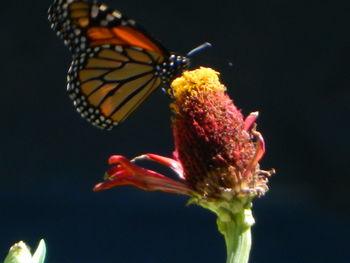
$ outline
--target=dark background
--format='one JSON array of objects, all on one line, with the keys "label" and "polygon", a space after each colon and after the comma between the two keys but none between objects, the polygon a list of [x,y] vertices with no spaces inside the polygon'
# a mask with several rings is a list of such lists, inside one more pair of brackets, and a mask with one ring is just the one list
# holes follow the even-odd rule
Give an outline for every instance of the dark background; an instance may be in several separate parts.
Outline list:
[{"label": "dark background", "polygon": [[[122,187],[99,193],[91,192],[93,185],[101,180],[110,154],[121,154],[130,157],[149,152],[170,156],[173,149],[167,97],[160,91],[151,96],[121,127],[107,133],[93,127],[77,115],[65,92],[66,74],[71,55],[47,24],[47,11],[50,1],[31,1],[10,1],[1,6],[0,17],[1,41],[0,166],[1,171],[0,182],[0,255],[5,256],[10,245],[23,239],[33,247],[44,236],[48,247],[47,263],[182,262],[225,262],[224,240],[216,230],[214,215],[198,206],[185,207],[187,198],[159,192],[147,192],[129,187]],[[271,179],[270,190],[266,196],[254,201],[254,212],[257,224],[253,227],[253,245],[250,262],[259,263],[269,262],[302,263],[349,262],[349,161],[349,61],[350,57],[349,14],[346,4],[334,1],[300,1],[288,0],[207,2],[190,0],[166,1],[123,0],[105,2],[136,20],[160,39],[171,50],[184,54],[202,42],[209,41],[215,46],[193,58],[193,68],[201,65],[213,67],[221,72],[221,79],[228,86],[230,95],[245,114],[257,110],[261,111],[258,126],[267,143],[267,152],[261,164],[264,169],[276,168],[277,174]]]}]

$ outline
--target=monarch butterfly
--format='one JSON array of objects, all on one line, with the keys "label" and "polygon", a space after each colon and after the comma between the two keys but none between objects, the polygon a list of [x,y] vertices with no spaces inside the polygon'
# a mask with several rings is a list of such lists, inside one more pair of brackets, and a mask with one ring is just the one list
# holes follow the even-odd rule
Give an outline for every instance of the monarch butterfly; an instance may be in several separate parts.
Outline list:
[{"label": "monarch butterfly", "polygon": [[[55,0],[49,10],[49,19],[52,28],[68,47],[72,54],[72,62],[67,75],[67,89],[69,96],[73,101],[74,106],[81,116],[97,127],[109,130],[124,120],[155,90],[163,85],[168,85],[178,72],[184,70],[189,64],[189,58],[171,53],[164,48],[159,41],[153,38],[133,20],[126,17],[118,11],[109,8],[103,4],[99,4],[94,0]],[[194,53],[198,48],[188,53]]]}]

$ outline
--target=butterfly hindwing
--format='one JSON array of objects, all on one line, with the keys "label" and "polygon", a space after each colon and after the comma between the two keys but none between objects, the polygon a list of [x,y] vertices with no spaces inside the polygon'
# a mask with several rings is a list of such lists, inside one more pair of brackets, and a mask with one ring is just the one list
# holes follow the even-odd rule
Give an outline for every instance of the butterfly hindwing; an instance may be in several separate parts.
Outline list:
[{"label": "butterfly hindwing", "polygon": [[72,99],[77,110],[83,117],[96,126],[105,129],[110,129],[125,119],[131,113],[157,88],[161,85],[161,79],[154,74],[155,66],[162,57],[156,53],[133,47],[127,47],[111,45],[87,49],[86,55],[81,55],[74,59],[68,73],[68,84],[67,88],[71,99]]}]

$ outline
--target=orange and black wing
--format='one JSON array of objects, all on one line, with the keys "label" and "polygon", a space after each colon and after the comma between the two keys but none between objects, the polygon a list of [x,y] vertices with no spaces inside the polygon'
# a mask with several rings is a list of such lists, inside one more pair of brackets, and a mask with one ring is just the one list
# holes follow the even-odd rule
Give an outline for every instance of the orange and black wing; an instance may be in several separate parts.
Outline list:
[{"label": "orange and black wing", "polygon": [[73,60],[68,73],[68,83],[67,90],[78,112],[86,119],[96,126],[103,129],[111,129],[126,118],[130,114],[156,89],[163,83],[167,83],[177,69],[173,64],[186,62],[184,57],[170,55],[167,50],[163,48],[159,42],[151,37],[132,20],[126,18],[118,11],[112,10],[102,4],[98,4],[94,1],[74,0],[55,0],[49,11],[49,19],[52,27],[64,41],[71,51]]},{"label": "orange and black wing", "polygon": [[111,45],[106,45],[91,49],[88,56],[79,56],[73,61],[68,73],[68,84],[67,88],[70,97],[81,116],[96,126],[105,129],[110,129],[120,123],[131,113],[156,89],[161,85],[161,79],[155,73],[155,65],[160,58],[159,55],[148,51],[131,47],[126,47]]},{"label": "orange and black wing", "polygon": [[96,0],[91,1],[87,0],[55,0],[49,10],[49,20],[51,26],[64,41],[66,45],[71,49],[73,56],[79,53],[83,53],[87,47],[93,47],[108,44],[139,47],[151,51],[156,52],[165,57],[169,56],[168,51],[162,46],[160,42],[152,37],[133,20],[126,17],[120,12],[109,8],[103,4],[98,4]]}]

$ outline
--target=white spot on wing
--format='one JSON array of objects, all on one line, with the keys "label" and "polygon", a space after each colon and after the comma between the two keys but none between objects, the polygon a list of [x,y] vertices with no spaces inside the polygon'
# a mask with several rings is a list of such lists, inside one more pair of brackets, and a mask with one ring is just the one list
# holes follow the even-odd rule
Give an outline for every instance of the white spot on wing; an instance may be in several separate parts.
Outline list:
[{"label": "white spot on wing", "polygon": [[123,50],[122,46],[118,45],[116,47],[115,45],[115,50],[120,53],[124,52],[123,51]]},{"label": "white spot on wing", "polygon": [[106,11],[107,10],[107,6],[102,4],[103,5],[100,5],[99,9],[102,11]]},{"label": "white spot on wing", "polygon": [[107,21],[111,22],[112,21],[116,18],[111,14],[108,14],[106,17]]},{"label": "white spot on wing", "polygon": [[94,5],[95,6],[92,6],[91,10],[91,14],[92,18],[96,18],[98,15],[99,11],[98,7]]},{"label": "white spot on wing", "polygon": [[115,10],[112,14],[113,16],[119,19],[123,18],[122,17],[122,14],[120,12],[116,11]]}]

